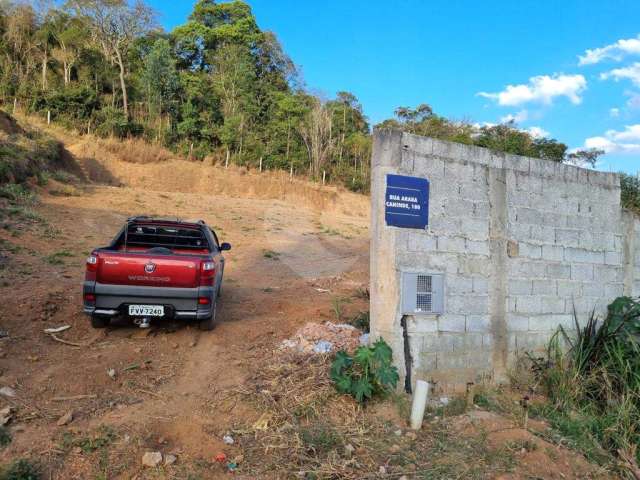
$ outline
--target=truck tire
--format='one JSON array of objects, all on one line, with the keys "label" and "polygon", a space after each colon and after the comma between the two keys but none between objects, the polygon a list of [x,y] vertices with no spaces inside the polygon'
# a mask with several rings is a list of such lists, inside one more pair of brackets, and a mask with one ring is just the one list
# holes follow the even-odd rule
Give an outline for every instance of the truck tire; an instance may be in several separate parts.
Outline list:
[{"label": "truck tire", "polygon": [[91,316],[91,323],[92,327],[97,329],[102,328],[104,328],[108,326],[110,322],[110,318],[105,316],[95,315],[95,314]]},{"label": "truck tire", "polygon": [[204,319],[199,322],[199,329],[205,331],[210,331],[214,329],[216,325],[216,318],[217,302],[214,300],[212,308],[212,315],[208,318]]}]

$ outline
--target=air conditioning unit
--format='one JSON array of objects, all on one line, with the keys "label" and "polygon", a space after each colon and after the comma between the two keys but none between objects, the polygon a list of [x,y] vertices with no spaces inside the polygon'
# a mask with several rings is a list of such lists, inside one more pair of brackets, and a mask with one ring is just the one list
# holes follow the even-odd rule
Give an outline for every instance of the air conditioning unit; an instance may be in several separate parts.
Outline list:
[{"label": "air conditioning unit", "polygon": [[402,277],[401,291],[402,311],[402,315],[431,315],[444,313],[444,274],[440,273],[425,273],[403,272]]}]

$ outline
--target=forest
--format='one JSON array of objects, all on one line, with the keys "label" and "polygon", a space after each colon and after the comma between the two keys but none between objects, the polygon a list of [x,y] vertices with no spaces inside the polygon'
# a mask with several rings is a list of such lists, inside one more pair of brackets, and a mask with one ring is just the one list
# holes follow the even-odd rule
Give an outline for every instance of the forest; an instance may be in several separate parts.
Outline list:
[{"label": "forest", "polygon": [[168,33],[160,27],[155,12],[140,0],[69,0],[63,3],[0,1],[0,103],[7,111],[51,117],[51,121],[82,133],[120,137],[141,137],[195,160],[241,165],[251,168],[282,169],[317,180],[326,175],[327,181],[361,192],[368,191],[372,128],[399,128],[417,134],[483,146],[502,151],[554,160],[594,164],[601,151],[568,152],[568,146],[553,139],[534,137],[513,123],[480,126],[439,116],[425,103],[414,108],[398,107],[393,118],[371,127],[357,96],[344,90],[331,99],[310,93],[295,62],[289,58],[273,32],[261,30],[249,5],[241,0],[228,1],[198,0],[186,22]]}]

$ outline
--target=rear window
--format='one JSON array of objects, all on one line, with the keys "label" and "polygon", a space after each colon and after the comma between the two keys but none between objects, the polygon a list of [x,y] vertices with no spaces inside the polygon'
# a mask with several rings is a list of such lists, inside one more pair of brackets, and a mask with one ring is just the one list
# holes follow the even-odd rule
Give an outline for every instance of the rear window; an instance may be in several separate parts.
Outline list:
[{"label": "rear window", "polygon": [[[127,246],[148,248],[159,247],[200,250],[203,249],[209,249],[209,245],[205,236],[201,230],[197,229],[174,226],[151,225],[129,224],[127,231],[126,240]],[[124,234],[120,241],[124,244],[125,238]]]}]

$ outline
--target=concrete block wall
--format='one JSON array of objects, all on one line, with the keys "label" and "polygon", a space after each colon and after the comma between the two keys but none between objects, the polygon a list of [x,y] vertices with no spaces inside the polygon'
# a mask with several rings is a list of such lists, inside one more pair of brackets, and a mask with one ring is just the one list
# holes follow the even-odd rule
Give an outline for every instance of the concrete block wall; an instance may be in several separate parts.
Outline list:
[{"label": "concrete block wall", "polygon": [[[403,375],[410,373],[412,383],[417,379],[431,380],[447,390],[463,387],[469,382],[506,380],[509,367],[519,352],[542,350],[559,325],[573,329],[573,310],[583,319],[594,309],[602,315],[611,301],[622,294],[640,295],[640,236],[640,222],[631,214],[621,210],[619,179],[616,174],[597,172],[549,161],[506,154],[475,147],[390,131],[377,131],[374,136],[372,171],[371,322],[373,336],[383,336],[394,348],[395,362]],[[384,204],[387,173],[427,178],[430,182],[429,225],[424,231],[386,226]],[[445,306],[443,314],[407,316],[403,321],[400,311],[400,276],[402,272],[445,273]]]}]

